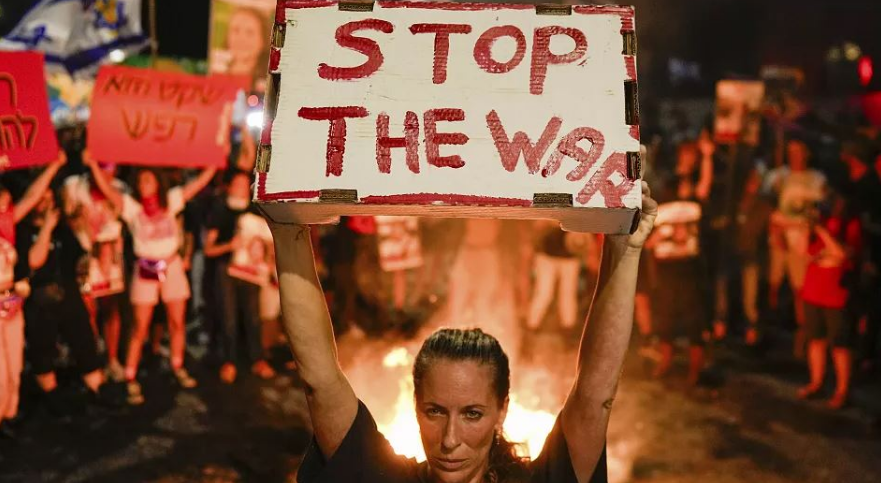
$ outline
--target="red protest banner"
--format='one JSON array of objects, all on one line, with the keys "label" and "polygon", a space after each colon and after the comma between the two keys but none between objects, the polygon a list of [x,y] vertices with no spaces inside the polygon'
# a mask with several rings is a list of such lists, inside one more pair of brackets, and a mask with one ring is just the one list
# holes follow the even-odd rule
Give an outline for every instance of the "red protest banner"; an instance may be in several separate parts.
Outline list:
[{"label": "red protest banner", "polygon": [[111,66],[100,69],[95,85],[91,116],[88,128],[88,146],[95,159],[125,164],[165,167],[225,167],[229,152],[229,130],[234,100],[238,91],[247,85],[248,79],[224,76],[205,77],[118,66]]},{"label": "red protest banner", "polygon": [[34,52],[0,52],[0,169],[17,169],[46,164],[56,159],[59,149],[54,129],[49,114],[49,107],[44,74],[44,61],[43,54]]}]

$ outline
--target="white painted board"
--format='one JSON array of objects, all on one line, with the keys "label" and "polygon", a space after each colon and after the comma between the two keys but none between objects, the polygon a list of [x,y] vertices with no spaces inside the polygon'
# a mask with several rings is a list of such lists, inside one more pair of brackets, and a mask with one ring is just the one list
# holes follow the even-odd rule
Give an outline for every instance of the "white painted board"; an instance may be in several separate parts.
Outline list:
[{"label": "white painted board", "polygon": [[[493,207],[492,216],[533,218],[559,215],[538,211],[535,194],[570,195],[573,209],[612,210],[621,214],[612,231],[627,230],[640,202],[638,171],[628,153],[639,153],[639,134],[634,103],[628,103],[625,83],[636,84],[635,55],[624,55],[625,34],[633,34],[634,23],[632,7],[575,6],[569,15],[538,15],[534,6],[520,5],[400,2],[375,2],[371,11],[341,11],[338,2],[286,2],[283,11],[284,42],[270,67],[279,82],[276,110],[268,115],[262,150],[267,161],[259,168],[255,198],[275,214],[327,203],[319,194],[328,190],[356,190],[357,203],[321,208],[322,214],[355,214],[366,209],[371,213],[457,216],[457,209],[473,217],[474,207]],[[385,152],[383,120],[387,115],[388,135],[405,145],[405,121],[410,123],[410,147],[391,147]],[[447,55],[438,55],[437,46],[447,41],[434,32],[439,24],[452,25]],[[356,117],[346,117],[344,140],[341,122],[324,119],[341,112]],[[296,201],[285,209],[264,204]],[[391,204],[398,208],[394,213],[383,209]],[[529,164],[524,153],[532,151]]]}]

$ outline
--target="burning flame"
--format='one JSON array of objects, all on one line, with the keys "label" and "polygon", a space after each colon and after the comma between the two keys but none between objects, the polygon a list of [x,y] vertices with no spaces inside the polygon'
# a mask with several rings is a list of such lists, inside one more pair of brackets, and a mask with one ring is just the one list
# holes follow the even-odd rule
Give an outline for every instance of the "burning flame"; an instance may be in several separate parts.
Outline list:
[{"label": "burning flame", "polygon": [[[390,420],[384,421],[378,419],[377,424],[380,430],[388,440],[397,454],[415,459],[421,462],[426,459],[422,445],[413,398],[414,389],[412,377],[409,373],[400,379],[398,385],[399,391]],[[538,408],[530,409],[523,404],[516,393],[511,393],[508,412],[504,428],[506,436],[510,441],[522,444],[517,452],[522,456],[537,458],[546,440],[555,423],[556,417],[553,413]],[[399,347],[390,351],[382,361],[385,368],[410,367],[414,359],[405,347]]]}]

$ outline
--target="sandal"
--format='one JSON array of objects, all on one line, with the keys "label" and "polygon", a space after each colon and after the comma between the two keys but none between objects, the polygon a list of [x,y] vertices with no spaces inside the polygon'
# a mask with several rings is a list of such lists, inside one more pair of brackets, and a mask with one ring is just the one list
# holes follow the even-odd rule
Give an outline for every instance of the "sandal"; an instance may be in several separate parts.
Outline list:
[{"label": "sandal", "polygon": [[833,396],[827,403],[827,407],[833,410],[840,410],[844,408],[848,403],[848,395],[845,393],[838,393],[836,392]]},{"label": "sandal", "polygon": [[187,389],[195,388],[198,384],[196,380],[189,375],[188,371],[184,368],[180,368],[173,371],[178,383],[182,388]]},{"label": "sandal", "polygon": [[809,400],[816,399],[819,395],[821,391],[822,387],[816,387],[811,385],[807,385],[797,390],[797,398],[801,400]]},{"label": "sandal", "polygon": [[143,404],[145,400],[142,393],[141,385],[136,381],[129,381],[127,384],[127,403],[130,405],[137,406]]}]

